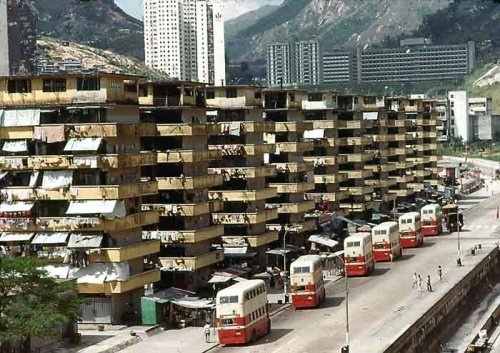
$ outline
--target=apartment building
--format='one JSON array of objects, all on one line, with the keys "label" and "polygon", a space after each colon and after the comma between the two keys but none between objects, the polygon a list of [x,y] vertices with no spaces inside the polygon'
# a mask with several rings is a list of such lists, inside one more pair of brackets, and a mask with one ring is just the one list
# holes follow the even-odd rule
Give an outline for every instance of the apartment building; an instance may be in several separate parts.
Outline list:
[{"label": "apartment building", "polygon": [[330,52],[326,52],[322,54],[322,83],[329,84],[349,82],[355,79],[356,75],[354,71],[356,62],[353,53],[346,51],[334,51]]},{"label": "apartment building", "polygon": [[9,49],[8,51],[9,44],[8,32],[7,9],[7,2],[1,2],[0,5],[0,75],[3,76],[9,75]]},{"label": "apartment building", "polygon": [[294,84],[296,80],[295,70],[295,66],[293,62],[293,47],[291,43],[286,42],[282,43],[276,43],[267,47],[267,84],[272,87],[279,86],[288,86]]},{"label": "apartment building", "polygon": [[316,85],[321,83],[321,75],[320,46],[318,41],[300,41],[295,43],[294,44],[294,60],[296,80],[297,84],[312,85]]},{"label": "apartment building", "polygon": [[275,126],[274,132],[265,134],[265,141],[275,145],[274,151],[266,156],[265,162],[276,168],[277,175],[267,178],[270,187],[276,188],[278,193],[276,197],[267,200],[266,208],[277,208],[278,217],[268,222],[267,227],[272,230],[279,230],[281,239],[286,236],[285,243],[297,246],[305,246],[307,237],[315,228],[315,220],[305,218],[315,210],[315,201],[305,197],[306,193],[314,191],[314,177],[313,164],[304,162],[305,154],[314,150],[314,141],[304,140],[304,132],[313,129],[312,122],[303,121],[302,102],[307,96],[307,92],[293,90],[265,89],[264,94],[265,121],[274,122]]},{"label": "apartment building", "polygon": [[251,268],[266,266],[266,251],[272,242],[278,240],[278,231],[266,229],[266,223],[278,218],[278,207],[267,207],[267,200],[278,196],[278,190],[267,182],[267,178],[276,175],[276,168],[265,164],[265,155],[275,151],[275,144],[264,142],[264,134],[274,132],[275,126],[273,122],[265,120],[263,116],[263,95],[261,87],[245,86],[227,86],[207,89],[206,95],[210,118],[216,126],[218,133],[209,139],[209,150],[223,153],[223,159],[211,161],[209,172],[215,175],[222,175],[224,180],[221,186],[212,188],[209,196],[216,200],[223,200],[224,204],[222,211],[212,213],[213,222],[224,227],[223,245],[224,253],[228,265],[237,265]]},{"label": "apartment building", "polygon": [[144,211],[156,210],[160,212],[160,219],[158,224],[143,227],[143,239],[159,239],[162,245],[158,255],[158,261],[161,266],[162,278],[161,287],[175,287],[195,291],[207,285],[213,268],[223,261],[224,253],[213,244],[220,244],[225,227],[212,221],[213,214],[223,210],[223,200],[212,197],[210,190],[222,185],[224,176],[220,173],[209,173],[211,160],[221,158],[221,151],[209,149],[208,143],[212,135],[217,135],[215,124],[207,122],[207,112],[204,99],[205,85],[201,83],[169,81],[141,84],[141,93],[139,99],[141,106],[141,123],[155,125],[154,134],[142,136],[142,149],[157,151],[158,165],[144,167],[142,176],[147,180],[155,180],[158,184],[158,194],[144,198],[142,207]]},{"label": "apartment building", "polygon": [[140,137],[154,127],[140,124],[137,91],[138,77],[110,74],[88,75],[65,75],[67,76],[0,77],[0,138],[2,145],[0,156],[1,179],[0,228],[0,244],[6,256],[31,256],[48,261],[45,268],[50,276],[63,280],[75,280],[79,292],[86,300],[82,305],[82,322],[116,324],[137,320],[140,300],[145,286],[150,286],[160,279],[159,269],[144,259],[160,250],[158,241],[142,241],[141,227],[158,222],[158,212],[141,212],[141,198],[158,193],[157,181],[141,181],[141,167],[156,165],[155,153],[140,151]]},{"label": "apartment building", "polygon": [[146,66],[165,72],[171,77],[179,80],[196,81],[220,85],[224,85],[226,81],[225,64],[224,15],[222,3],[216,0],[144,0],[144,33]]}]

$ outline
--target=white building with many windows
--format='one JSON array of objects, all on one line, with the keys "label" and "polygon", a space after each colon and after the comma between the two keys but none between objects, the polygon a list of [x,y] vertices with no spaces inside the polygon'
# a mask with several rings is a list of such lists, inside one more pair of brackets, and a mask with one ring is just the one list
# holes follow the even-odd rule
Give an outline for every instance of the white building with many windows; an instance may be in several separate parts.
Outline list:
[{"label": "white building with many windows", "polygon": [[225,84],[225,51],[224,28],[224,16],[222,3],[214,0],[144,0],[144,29],[146,65],[150,67],[164,72],[173,78],[217,84]]},{"label": "white building with many windows", "polygon": [[9,53],[8,49],[9,45],[8,38],[8,34],[7,11],[7,2],[0,2],[0,76],[4,76],[9,75]]}]

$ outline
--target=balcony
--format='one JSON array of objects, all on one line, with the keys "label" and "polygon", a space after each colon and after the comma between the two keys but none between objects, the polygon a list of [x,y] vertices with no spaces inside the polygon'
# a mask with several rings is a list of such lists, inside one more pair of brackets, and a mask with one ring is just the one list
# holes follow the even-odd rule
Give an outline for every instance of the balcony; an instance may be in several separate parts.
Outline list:
[{"label": "balcony", "polygon": [[434,156],[428,156],[429,158],[429,162],[437,162],[441,160],[442,158],[442,156],[432,155]]},{"label": "balcony", "polygon": [[303,157],[303,161],[314,163],[314,167],[326,165],[327,166],[332,166],[340,164],[347,163],[348,159],[347,155],[339,155],[335,156],[311,156]]},{"label": "balcony", "polygon": [[280,150],[278,151],[281,153],[301,153],[314,150],[314,142],[312,141],[304,141],[302,142],[282,142],[276,143],[276,151]]},{"label": "balcony", "polygon": [[201,151],[187,150],[173,150],[169,152],[158,152],[158,163],[190,163],[205,162],[210,161],[216,159],[220,159],[222,156],[222,152],[218,150],[211,150],[207,151],[205,150]]},{"label": "balcony", "polygon": [[424,169],[420,170],[412,170],[413,175],[416,177],[422,178],[430,176],[432,174],[430,170]]},{"label": "balcony", "polygon": [[435,119],[417,119],[416,121],[416,125],[419,126],[436,126],[437,124],[437,120]]},{"label": "balcony", "polygon": [[300,183],[271,183],[270,182],[269,187],[276,188],[279,194],[284,193],[296,193],[305,192],[310,190],[314,190],[315,187],[313,182],[302,182]]},{"label": "balcony", "polygon": [[416,192],[417,192],[421,191],[425,189],[425,183],[421,182],[423,183],[410,183],[408,184],[408,188],[412,189]]},{"label": "balcony", "polygon": [[135,289],[144,288],[144,285],[160,281],[160,269],[149,270],[132,276],[128,279],[124,281],[117,281],[101,283],[77,283],[77,289],[80,294],[103,294],[108,295],[125,293]]},{"label": "balcony", "polygon": [[414,190],[410,188],[406,188],[406,189],[393,190],[389,190],[389,194],[390,193],[397,195],[397,197],[406,197],[410,196],[414,194]]},{"label": "balcony", "polygon": [[[108,123],[86,123],[84,124],[80,123],[78,124],[66,124],[64,128],[70,131],[68,135],[69,138],[77,138],[96,137],[100,138],[121,137],[138,137],[143,135],[147,135],[154,132],[154,124],[140,124]],[[45,124],[42,126],[52,126],[49,124]]]},{"label": "balcony", "polygon": [[392,202],[396,200],[397,199],[397,195],[396,194],[386,193],[383,195],[382,196],[382,201],[385,202]]},{"label": "balcony", "polygon": [[[241,128],[244,133],[270,132],[274,132],[276,128],[276,124],[279,124],[272,121],[257,122],[253,121],[242,121],[241,124]],[[223,131],[219,132],[222,133]],[[220,123],[223,124],[225,123]]]},{"label": "balcony", "polygon": [[212,200],[207,203],[189,204],[190,203],[174,204],[152,204],[146,203],[141,206],[142,211],[146,211],[153,210],[159,211],[160,216],[190,217],[202,215],[221,210],[223,208],[223,204],[222,200]]},{"label": "balcony", "polygon": [[27,139],[33,139],[34,130],[33,126],[14,126],[10,127],[0,127],[0,139],[3,140]]},{"label": "balcony", "polygon": [[193,257],[160,257],[159,260],[161,264],[163,270],[182,271],[196,271],[206,267],[210,266],[223,260],[224,258],[224,254],[223,250],[219,250],[215,251],[212,251],[205,254]]},{"label": "balcony", "polygon": [[364,162],[373,160],[374,157],[372,153],[349,153],[351,154],[347,154],[347,162],[350,163]]},{"label": "balcony", "polygon": [[213,213],[212,216],[213,221],[215,224],[228,225],[243,225],[264,223],[275,218],[277,218],[278,214],[276,209],[271,210],[267,210],[251,213]]},{"label": "balcony", "polygon": [[345,202],[341,202],[339,206],[340,209],[349,210],[347,211],[354,212],[362,212],[366,210],[368,210],[372,208],[372,204],[371,200],[366,202],[350,203]]},{"label": "balcony", "polygon": [[256,235],[236,236],[238,237],[228,235],[222,237],[223,241],[231,243],[235,238],[241,238],[245,239],[249,246],[255,248],[271,243],[279,239],[278,231],[268,231],[262,234]]},{"label": "balcony", "polygon": [[389,172],[393,171],[397,169],[395,165],[393,164],[387,164],[369,165],[365,164],[363,169],[370,170],[374,173],[379,172]]},{"label": "balcony", "polygon": [[314,200],[316,202],[326,201],[337,202],[346,198],[350,196],[347,192],[338,190],[340,191],[321,193],[306,193],[305,195],[306,199],[310,200]]},{"label": "balcony", "polygon": [[312,122],[313,124],[312,130],[313,129],[336,129],[337,127],[337,121],[335,120],[313,120],[307,121],[307,120],[304,122]]},{"label": "balcony", "polygon": [[159,231],[143,231],[142,233],[143,239],[155,239],[159,240],[164,244],[172,244],[176,245],[183,244],[193,244],[216,238],[224,234],[224,228],[221,224],[200,229],[192,230]]},{"label": "balcony", "polygon": [[304,121],[302,122],[275,122],[275,132],[302,132],[306,130],[312,130],[313,128],[313,123],[310,121]]},{"label": "balcony", "polygon": [[117,262],[128,261],[134,259],[141,258],[145,256],[157,253],[160,251],[160,241],[154,240],[147,241],[137,243],[118,248],[103,248],[99,249],[99,252],[90,252],[90,262]]},{"label": "balcony", "polygon": [[209,188],[223,184],[223,179],[222,175],[205,175],[207,176],[185,177],[163,177],[165,178],[158,177],[156,178],[158,182],[158,190],[185,190],[204,189]]},{"label": "balcony", "polygon": [[228,174],[231,178],[240,179],[247,179],[268,177],[276,175],[276,168],[270,164],[265,166],[251,167],[234,167],[212,168],[208,168],[208,174],[213,175],[224,174]]},{"label": "balcony", "polygon": [[351,170],[349,171],[339,171],[339,173],[347,175],[347,178],[350,179],[363,179],[368,178],[373,176],[373,172],[370,170]]},{"label": "balcony", "polygon": [[263,103],[261,98],[255,98],[252,96],[246,96],[242,91],[237,93],[243,95],[232,98],[229,98],[218,96],[212,99],[206,99],[207,107],[211,108],[226,109],[237,109],[246,108],[257,107],[261,108]]},{"label": "balcony", "polygon": [[275,224],[266,224],[266,228],[271,231],[280,231],[283,227],[290,232],[291,236],[293,236],[293,233],[301,233],[305,232],[314,231],[316,228],[316,219],[308,219],[310,220],[306,220],[299,223],[294,223],[289,225]]},{"label": "balcony", "polygon": [[405,184],[413,181],[414,180],[414,176],[412,175],[406,175],[402,176],[392,177],[389,178],[395,179],[397,184]]},{"label": "balcony", "polygon": [[292,173],[305,172],[314,170],[314,164],[310,162],[306,162],[302,163],[298,162],[293,162],[289,163],[274,163],[270,165],[276,166],[275,167],[278,173]]},{"label": "balcony", "polygon": [[219,153],[223,156],[228,156],[261,155],[265,153],[270,153],[275,152],[275,148],[274,144],[261,144],[257,145],[253,144],[245,144],[247,145],[239,144],[231,144],[227,145],[209,145],[208,147],[210,152],[214,151]]},{"label": "balcony", "polygon": [[5,187],[4,189],[9,191],[13,201],[21,200],[25,201],[48,200],[87,200],[104,199],[115,200],[150,195],[154,195],[158,193],[157,182],[143,182],[145,183],[116,185],[96,186],[72,186],[68,189],[63,188],[59,189],[51,190],[39,188],[19,187]]},{"label": "balcony", "polygon": [[317,184],[334,184],[342,182],[347,180],[348,178],[347,174],[335,173],[337,174],[319,175],[314,175],[314,183]]},{"label": "balcony", "polygon": [[371,194],[375,191],[374,190],[373,186],[363,186],[361,187],[340,187],[339,189],[344,192],[348,194],[355,195],[364,195]]},{"label": "balcony", "polygon": [[210,133],[215,134],[215,129],[210,124],[198,123],[179,123],[177,124],[156,124],[156,135],[161,136],[200,136],[209,135]]},{"label": "balcony", "polygon": [[407,112],[416,112],[421,111],[421,107],[420,107],[416,105],[412,106],[407,105],[405,106],[404,107],[404,111]]},{"label": "balcony", "polygon": [[395,135],[391,134],[386,134],[382,135],[373,135],[373,141],[376,142],[391,142],[396,140]]},{"label": "balcony", "polygon": [[411,120],[406,120],[400,119],[402,120],[386,119],[381,119],[379,122],[379,126],[384,127],[397,127],[402,128],[407,127],[413,125]]},{"label": "balcony", "polygon": [[320,110],[335,109],[337,108],[337,104],[334,100],[310,101],[303,100],[302,103],[302,110]]},{"label": "balcony", "polygon": [[371,185],[376,188],[385,188],[393,186],[398,184],[396,180],[394,179],[388,178],[390,179],[375,179],[367,180],[364,182],[368,185]]},{"label": "balcony", "polygon": [[315,202],[311,201],[303,201],[305,202],[295,203],[281,203],[279,208],[278,209],[278,213],[281,214],[292,214],[303,213],[311,210],[315,208]]},{"label": "balcony", "polygon": [[339,120],[338,128],[341,129],[362,129],[370,127],[374,124],[373,123],[369,121],[363,120],[345,120],[341,121]]},{"label": "balcony", "polygon": [[264,200],[278,196],[276,188],[264,188],[266,189],[254,190],[223,190],[221,191],[217,190],[213,191],[209,191],[209,198],[214,199],[218,199],[223,200],[227,202],[236,201],[249,202],[253,201]]}]

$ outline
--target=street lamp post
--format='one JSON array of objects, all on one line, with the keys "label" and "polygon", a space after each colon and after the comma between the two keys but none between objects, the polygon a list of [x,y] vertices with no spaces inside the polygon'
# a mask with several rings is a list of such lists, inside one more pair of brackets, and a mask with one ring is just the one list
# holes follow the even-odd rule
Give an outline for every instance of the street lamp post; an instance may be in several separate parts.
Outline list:
[{"label": "street lamp post", "polygon": [[284,277],[283,281],[284,297],[284,302],[287,303],[288,301],[287,282],[287,270],[286,251],[286,236],[288,232],[287,228],[285,231],[283,235],[283,269]]},{"label": "street lamp post", "polygon": [[457,252],[458,250],[457,265],[460,266],[461,266],[461,256],[460,239],[460,223],[459,225],[460,219],[460,214],[461,213],[457,212],[457,233]]}]

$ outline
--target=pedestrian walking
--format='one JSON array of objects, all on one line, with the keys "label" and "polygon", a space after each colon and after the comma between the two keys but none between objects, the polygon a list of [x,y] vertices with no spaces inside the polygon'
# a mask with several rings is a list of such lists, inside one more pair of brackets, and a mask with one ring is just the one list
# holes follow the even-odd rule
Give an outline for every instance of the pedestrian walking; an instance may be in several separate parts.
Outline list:
[{"label": "pedestrian walking", "polygon": [[210,343],[210,329],[211,327],[209,322],[207,321],[203,328],[204,328],[205,337],[206,339],[206,343]]},{"label": "pedestrian walking", "polygon": [[417,288],[418,288],[418,276],[416,272],[415,272],[413,276],[413,278],[412,289]]},{"label": "pedestrian walking", "polygon": [[418,275],[417,282],[418,291],[421,292],[422,292],[422,279],[420,275]]},{"label": "pedestrian walking", "polygon": [[428,292],[432,292],[433,290],[432,291],[431,278],[429,274],[427,277],[427,290]]},{"label": "pedestrian walking", "polygon": [[443,272],[442,267],[441,265],[438,265],[437,273],[440,281],[442,281]]},{"label": "pedestrian walking", "polygon": [[390,256],[390,262],[393,262],[394,254],[391,252],[389,256]]}]

